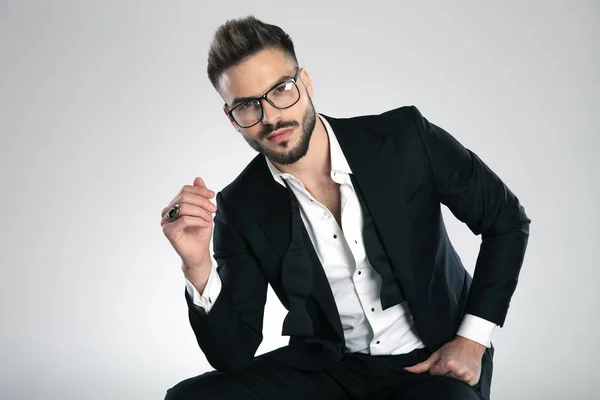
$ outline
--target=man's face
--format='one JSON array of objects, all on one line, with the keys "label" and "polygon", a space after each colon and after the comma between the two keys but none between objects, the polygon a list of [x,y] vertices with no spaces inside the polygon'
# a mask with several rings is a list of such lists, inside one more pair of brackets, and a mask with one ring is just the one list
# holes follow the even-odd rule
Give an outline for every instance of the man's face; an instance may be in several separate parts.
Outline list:
[{"label": "man's face", "polygon": [[[271,160],[276,163],[286,165],[295,163],[307,153],[311,136],[316,122],[316,114],[310,97],[312,93],[312,85],[306,72],[301,69],[296,84],[300,94],[298,102],[287,109],[278,109],[264,99],[260,100],[263,110],[263,116],[257,124],[246,128],[241,127],[230,117],[230,122],[242,135],[251,147]],[[240,99],[244,99],[261,96],[278,84],[294,76],[297,70],[296,64],[281,51],[276,49],[266,49],[249,58],[239,65],[227,69],[221,77],[219,88],[221,95],[226,103],[225,112],[241,103]]]}]

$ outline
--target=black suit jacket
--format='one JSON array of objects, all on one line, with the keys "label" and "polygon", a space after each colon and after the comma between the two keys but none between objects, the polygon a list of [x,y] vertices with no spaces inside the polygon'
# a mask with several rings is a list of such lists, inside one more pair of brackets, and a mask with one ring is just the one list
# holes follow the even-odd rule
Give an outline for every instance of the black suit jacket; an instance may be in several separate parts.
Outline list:
[{"label": "black suit jacket", "polygon": [[[529,220],[515,195],[502,182],[474,153],[465,148],[443,129],[427,121],[415,106],[398,108],[379,115],[339,119],[324,116],[331,125],[364,197],[413,316],[417,331],[427,348],[434,351],[454,337],[466,312],[503,326],[527,244]],[[281,261],[290,243],[291,211],[287,189],[275,182],[262,155],[257,155],[234,181],[217,194],[217,212],[214,219],[214,253],[223,287],[209,314],[194,304],[186,291],[190,322],[200,346],[212,366],[219,371],[242,371],[249,366],[262,339],[264,307],[269,283],[286,309],[290,306],[281,285]],[[330,367],[340,360],[344,346],[344,338],[339,315],[328,281],[309,237],[305,233],[305,245],[312,262],[314,286],[306,307],[314,325],[314,338],[291,337],[288,345],[264,354],[301,369],[314,370]],[[457,218],[467,224],[473,233],[483,237],[473,279],[467,273],[449,240],[441,214],[441,204],[445,204]]]}]

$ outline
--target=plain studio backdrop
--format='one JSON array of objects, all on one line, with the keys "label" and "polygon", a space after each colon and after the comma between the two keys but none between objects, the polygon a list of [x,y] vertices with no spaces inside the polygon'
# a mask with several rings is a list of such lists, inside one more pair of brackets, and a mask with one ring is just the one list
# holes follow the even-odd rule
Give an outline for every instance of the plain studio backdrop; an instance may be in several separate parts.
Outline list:
[{"label": "plain studio backdrop", "polygon": [[[207,51],[215,29],[227,19],[251,14],[282,27],[294,39],[300,64],[310,73],[315,87],[314,102],[318,112],[339,117],[379,113],[404,105],[416,105],[426,118],[447,130],[488,164],[520,199],[532,221],[529,247],[505,326],[493,335],[496,351],[492,399],[597,399],[599,370],[599,194],[600,6],[597,1],[417,2],[410,1],[362,2],[311,1],[289,2],[231,1],[0,1],[0,99],[1,162],[0,393],[1,399],[162,399],[167,389],[183,379],[211,370],[189,327],[180,260],[160,229],[160,213],[181,187],[200,175],[215,192],[228,185],[256,154],[230,125],[221,110],[222,102],[206,76]],[[288,343],[280,330],[285,311],[269,288],[262,344],[260,354]],[[471,273],[481,240],[443,208],[451,239]]]}]

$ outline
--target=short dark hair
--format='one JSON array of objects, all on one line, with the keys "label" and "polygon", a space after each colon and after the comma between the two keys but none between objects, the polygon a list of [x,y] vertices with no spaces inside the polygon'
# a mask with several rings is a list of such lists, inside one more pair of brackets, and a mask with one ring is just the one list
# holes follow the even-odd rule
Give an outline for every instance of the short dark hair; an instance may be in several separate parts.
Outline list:
[{"label": "short dark hair", "polygon": [[222,73],[228,68],[239,64],[249,57],[267,48],[273,48],[282,50],[297,64],[297,59],[291,37],[278,26],[265,23],[252,16],[228,20],[216,30],[209,50],[207,72],[212,85],[219,91],[218,84]]}]

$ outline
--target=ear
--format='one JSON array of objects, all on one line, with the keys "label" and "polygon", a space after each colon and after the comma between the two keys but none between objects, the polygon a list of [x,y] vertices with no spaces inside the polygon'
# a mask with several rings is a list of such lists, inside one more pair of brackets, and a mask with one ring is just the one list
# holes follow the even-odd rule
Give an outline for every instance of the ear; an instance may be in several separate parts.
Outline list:
[{"label": "ear", "polygon": [[313,89],[312,82],[308,73],[304,68],[301,68],[300,72],[299,77],[304,85],[308,93],[311,98],[313,97]]}]

